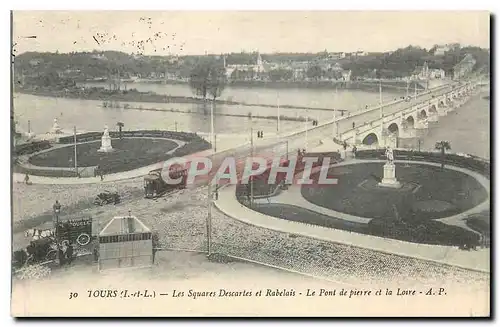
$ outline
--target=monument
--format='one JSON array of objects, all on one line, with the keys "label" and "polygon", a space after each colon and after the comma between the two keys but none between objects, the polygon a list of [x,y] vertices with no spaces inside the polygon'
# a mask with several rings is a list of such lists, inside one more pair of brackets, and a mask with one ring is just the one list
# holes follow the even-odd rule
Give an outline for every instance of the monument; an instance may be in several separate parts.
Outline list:
[{"label": "monument", "polygon": [[51,130],[51,133],[56,134],[61,134],[62,132],[62,130],[58,124],[58,121],[56,117],[53,122],[53,126]]},{"label": "monument", "polygon": [[112,148],[111,142],[111,138],[109,134],[108,128],[106,125],[104,128],[104,132],[101,141],[101,146],[98,152],[111,152],[115,149]]},{"label": "monument", "polygon": [[384,166],[384,175],[382,180],[378,185],[382,187],[399,188],[402,186],[400,182],[396,179],[395,172],[394,158],[393,151],[390,147],[387,147],[385,155],[386,155],[387,161],[385,165]]}]

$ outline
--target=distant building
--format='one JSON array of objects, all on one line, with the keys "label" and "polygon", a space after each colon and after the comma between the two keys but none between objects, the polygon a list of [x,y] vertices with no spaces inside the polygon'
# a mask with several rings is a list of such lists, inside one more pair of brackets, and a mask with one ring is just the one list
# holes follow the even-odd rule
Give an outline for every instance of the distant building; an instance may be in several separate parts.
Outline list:
[{"label": "distant building", "polygon": [[412,74],[413,79],[428,79],[430,76],[430,71],[427,62],[425,62],[423,66],[417,66],[414,71],[413,76]]},{"label": "distant building", "polygon": [[429,72],[429,78],[434,79],[444,79],[446,76],[445,71],[442,69],[430,69]]},{"label": "distant building", "polygon": [[351,76],[352,74],[351,70],[346,70],[342,72],[342,77],[344,81],[349,81],[351,80]]},{"label": "distant building", "polygon": [[102,60],[108,60],[108,58],[103,54],[93,54],[91,57],[95,59]]},{"label": "distant building", "polygon": [[450,48],[450,47],[446,45],[442,45],[444,46],[438,46],[435,51],[434,54],[436,56],[442,56],[451,49]]},{"label": "distant building", "polygon": [[435,46],[436,48],[434,52],[434,55],[437,56],[441,56],[445,55],[446,52],[453,50],[461,46],[457,43],[451,43],[453,44],[437,45]]},{"label": "distant building", "polygon": [[368,54],[364,51],[355,51],[357,52],[353,53],[356,57],[365,56]]},{"label": "distant building", "polygon": [[236,61],[232,61],[228,59],[228,56],[224,55],[223,58],[224,62],[224,66],[226,69],[226,75],[229,76],[236,70],[243,71],[252,71],[258,74],[263,73],[269,71],[270,67],[267,63],[263,61],[261,56],[259,52],[253,55],[250,63],[243,63]]},{"label": "distant building", "polygon": [[472,55],[470,54],[466,54],[464,58],[454,67],[453,72],[453,79],[459,79],[464,77],[468,75],[472,70],[476,63],[476,61]]},{"label": "distant building", "polygon": [[43,61],[39,59],[34,59],[29,61],[30,66],[37,66]]}]

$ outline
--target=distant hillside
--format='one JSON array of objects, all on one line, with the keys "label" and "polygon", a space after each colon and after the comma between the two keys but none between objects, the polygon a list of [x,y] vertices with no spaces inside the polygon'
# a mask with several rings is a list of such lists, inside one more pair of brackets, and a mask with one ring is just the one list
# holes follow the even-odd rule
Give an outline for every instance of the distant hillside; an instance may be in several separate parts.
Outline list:
[{"label": "distant hillside", "polygon": [[[96,52],[50,53],[26,52],[15,57],[15,73],[29,76],[46,74],[51,72],[76,80],[103,78],[110,76],[124,78],[135,76],[147,77],[156,74],[168,74],[182,78],[189,77],[191,69],[202,56],[181,56],[177,57],[145,56],[136,56],[117,51],[111,51]],[[437,68],[445,70],[447,74],[451,74],[455,65],[463,59],[466,54],[470,53],[476,59],[476,68],[490,69],[490,55],[488,50],[477,47],[460,47],[452,49],[442,55],[436,56],[433,51],[413,46],[409,46],[392,52],[382,53],[370,53],[360,56],[344,57],[327,52],[315,53],[283,53],[261,54],[262,59],[266,62],[281,65],[285,69],[290,69],[292,62],[305,62],[313,65],[322,60],[338,62],[346,70],[351,70],[353,78],[360,77],[383,78],[399,78],[412,75],[417,67],[422,66],[426,61],[430,69]],[[230,64],[239,64],[243,65],[255,62],[256,53],[241,52],[224,55]]]}]

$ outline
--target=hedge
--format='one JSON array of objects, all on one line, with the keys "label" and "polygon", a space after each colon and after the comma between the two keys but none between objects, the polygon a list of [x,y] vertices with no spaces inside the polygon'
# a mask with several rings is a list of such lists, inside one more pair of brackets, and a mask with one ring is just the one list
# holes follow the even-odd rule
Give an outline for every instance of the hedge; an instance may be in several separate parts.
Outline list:
[{"label": "hedge", "polygon": [[[142,130],[140,131],[122,131],[121,136],[124,137],[148,137],[167,138],[179,140],[183,141],[188,142],[192,141],[196,139],[203,139],[195,133],[179,132],[172,131],[150,130]],[[85,133],[79,134],[76,137],[78,143],[94,141],[101,140],[103,133],[101,132],[89,132]],[[59,143],[64,144],[69,144],[74,143],[74,136],[67,136],[59,138]],[[111,138],[118,138],[120,135],[120,133],[116,131],[110,131],[109,134]]]},{"label": "hedge", "polygon": [[[490,168],[490,162],[475,156],[466,157],[455,154],[445,154],[444,161],[445,166],[450,165],[468,169],[479,173],[485,176],[489,179],[491,171]],[[395,160],[404,160],[425,161],[437,163],[443,163],[443,158],[440,152],[423,152],[395,149],[397,150],[393,150]],[[386,158],[384,149],[376,149],[372,150],[361,150],[357,151],[356,156],[357,159],[384,159]]]},{"label": "hedge", "polygon": [[49,141],[45,140],[41,141],[35,141],[18,145],[17,144],[14,150],[15,155],[19,156],[24,155],[32,154],[33,153],[51,148],[52,146]]}]

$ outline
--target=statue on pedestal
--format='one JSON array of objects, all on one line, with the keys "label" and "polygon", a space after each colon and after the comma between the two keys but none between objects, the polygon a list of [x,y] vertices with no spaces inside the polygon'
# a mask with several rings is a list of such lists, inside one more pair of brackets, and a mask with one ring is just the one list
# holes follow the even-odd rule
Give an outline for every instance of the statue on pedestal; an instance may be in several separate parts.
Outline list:
[{"label": "statue on pedestal", "polygon": [[403,185],[397,180],[394,162],[394,156],[393,151],[391,147],[387,147],[385,153],[387,160],[383,168],[384,169],[384,173],[382,181],[378,184],[379,186],[384,187],[395,188],[399,188]]},{"label": "statue on pedestal", "polygon": [[62,133],[62,131],[59,125],[58,126],[58,122],[57,118],[54,118],[53,125],[52,130],[51,128],[51,133],[58,134]]},{"label": "statue on pedestal", "polygon": [[387,164],[393,164],[394,160],[394,158],[393,151],[391,147],[387,147],[386,150],[385,154],[387,159]]},{"label": "statue on pedestal", "polygon": [[114,150],[111,145],[111,138],[109,134],[109,130],[107,125],[105,125],[103,135],[101,141],[101,146],[98,152],[111,152]]}]

